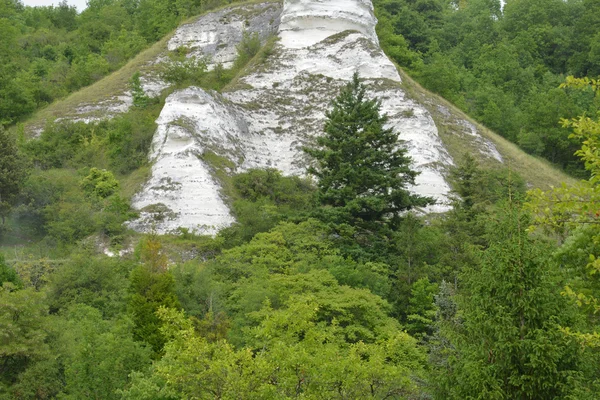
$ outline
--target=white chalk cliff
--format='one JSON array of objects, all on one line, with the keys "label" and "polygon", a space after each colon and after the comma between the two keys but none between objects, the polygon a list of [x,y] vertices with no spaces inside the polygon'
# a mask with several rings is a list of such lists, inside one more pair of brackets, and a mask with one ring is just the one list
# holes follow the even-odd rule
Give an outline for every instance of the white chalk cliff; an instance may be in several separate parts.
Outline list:
[{"label": "white chalk cliff", "polygon": [[[447,210],[450,189],[444,177],[445,169],[454,163],[442,144],[434,120],[425,107],[408,98],[401,85],[401,79],[396,68],[380,49],[375,31],[376,20],[371,0],[285,0],[283,6],[273,2],[235,7],[206,15],[194,22],[180,27],[167,45],[170,50],[185,46],[191,49],[191,56],[209,56],[213,61],[227,64],[233,62],[243,31],[257,32],[263,41],[273,34],[279,38],[269,55],[258,62],[230,88],[221,94],[192,87],[170,94],[159,118],[150,156],[153,163],[151,179],[133,199],[133,205],[142,212],[139,219],[130,223],[134,229],[142,231],[153,229],[160,233],[172,232],[181,227],[200,233],[213,234],[220,228],[230,225],[234,219],[220,191],[220,186],[204,156],[208,151],[231,160],[239,171],[257,167],[279,168],[285,174],[304,175],[307,161],[300,148],[322,133],[326,112],[332,99],[357,71],[370,88],[370,95],[378,97],[382,103],[382,111],[389,115],[389,124],[398,134],[413,160],[413,167],[420,172],[413,190],[418,193],[435,197],[439,202],[428,211],[439,212]],[[494,157],[501,157],[489,142],[489,152]]]}]

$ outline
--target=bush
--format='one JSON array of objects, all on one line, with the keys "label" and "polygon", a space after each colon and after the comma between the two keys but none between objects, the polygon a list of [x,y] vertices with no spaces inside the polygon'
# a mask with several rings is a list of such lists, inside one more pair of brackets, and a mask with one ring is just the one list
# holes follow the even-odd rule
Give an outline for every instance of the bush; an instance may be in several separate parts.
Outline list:
[{"label": "bush", "polygon": [[105,169],[91,168],[90,172],[86,177],[81,180],[80,185],[81,187],[88,196],[94,196],[103,199],[108,197],[116,192],[119,188],[119,183],[115,178],[113,174]]},{"label": "bush", "polygon": [[236,47],[238,54],[234,64],[234,69],[240,69],[244,66],[258,53],[261,48],[261,42],[257,32],[251,34],[246,31],[243,34],[242,40]]},{"label": "bush", "polygon": [[207,67],[206,60],[194,57],[188,58],[184,56],[174,56],[168,62],[163,63],[163,67],[160,73],[160,78],[167,82],[177,85],[183,86],[200,85],[207,72]]},{"label": "bush", "polygon": [[234,179],[234,186],[238,194],[244,199],[255,202],[264,197],[277,205],[287,205],[297,208],[308,208],[311,204],[314,187],[310,181],[306,179],[302,179],[296,176],[284,177],[281,172],[275,169],[254,169],[238,175]]}]

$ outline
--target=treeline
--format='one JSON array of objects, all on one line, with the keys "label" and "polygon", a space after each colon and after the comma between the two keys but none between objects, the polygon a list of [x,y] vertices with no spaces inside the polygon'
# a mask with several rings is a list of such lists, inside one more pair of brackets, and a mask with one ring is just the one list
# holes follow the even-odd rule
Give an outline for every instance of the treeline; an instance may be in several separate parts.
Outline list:
[{"label": "treeline", "polygon": [[577,177],[585,175],[583,166],[573,154],[578,147],[577,143],[569,138],[569,130],[561,126],[560,120],[584,114],[594,115],[600,106],[590,90],[584,92],[559,89],[559,85],[567,75],[595,77],[600,74],[600,2],[596,0],[508,0],[502,10],[499,0],[375,0],[376,13],[379,19],[378,32],[384,50],[422,84],[428,89],[440,94],[486,126],[512,141],[529,153],[543,157]]},{"label": "treeline", "polygon": [[86,9],[78,14],[76,9],[64,1],[57,6],[37,7],[26,7],[18,0],[0,0],[0,7],[0,124],[7,126],[30,115],[37,109],[82,87],[89,85],[119,68],[148,45],[162,38],[183,20],[204,11],[231,2],[227,0],[143,0],[139,1],[117,0],[90,0]]}]

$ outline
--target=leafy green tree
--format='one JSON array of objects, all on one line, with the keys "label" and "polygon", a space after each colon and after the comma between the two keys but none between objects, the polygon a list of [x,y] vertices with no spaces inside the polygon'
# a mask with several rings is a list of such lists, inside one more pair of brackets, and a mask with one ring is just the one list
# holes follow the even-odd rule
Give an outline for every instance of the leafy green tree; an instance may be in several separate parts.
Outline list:
[{"label": "leafy green tree", "polygon": [[175,292],[175,282],[173,276],[167,269],[167,259],[162,249],[162,245],[154,234],[142,241],[141,256],[143,264],[133,269],[130,275],[130,295],[128,309],[134,324],[133,333],[135,339],[146,343],[152,347],[155,357],[161,353],[166,340],[161,331],[161,324],[156,312],[161,307],[165,307],[179,309],[180,305]]},{"label": "leafy green tree", "polygon": [[334,223],[345,223],[370,229],[376,228],[382,224],[397,225],[401,212],[434,203],[431,198],[411,194],[407,187],[414,182],[417,173],[410,168],[410,159],[406,154],[406,150],[399,145],[398,134],[384,127],[387,117],[380,115],[380,103],[376,100],[369,100],[366,96],[366,87],[360,83],[358,74],[356,72],[351,82],[343,88],[332,104],[333,108],[326,114],[325,135],[317,138],[317,147],[307,147],[304,151],[315,159],[315,165],[309,168],[309,172],[318,178],[318,199],[323,206],[328,207],[327,211]]},{"label": "leafy green tree", "polygon": [[262,45],[258,33],[255,32],[251,34],[246,31],[243,34],[242,40],[240,42],[236,47],[237,55],[234,68],[238,69],[242,67],[248,63],[259,51]]},{"label": "leafy green tree", "polygon": [[[540,189],[529,191],[528,207],[535,212],[535,222],[541,224],[550,229],[563,238],[569,234],[572,229],[588,225],[591,226],[583,231],[591,235],[587,238],[591,241],[577,251],[591,250],[587,255],[585,262],[586,273],[582,274],[584,278],[583,285],[575,280],[565,288],[566,293],[588,312],[594,315],[600,314],[600,293],[596,290],[589,291],[589,287],[598,286],[597,278],[600,267],[600,259],[597,248],[600,243],[600,236],[596,228],[600,214],[600,120],[585,115],[574,119],[562,121],[564,125],[573,128],[572,137],[582,142],[581,149],[575,153],[583,160],[586,170],[591,174],[589,179],[580,181],[572,186],[563,185],[545,192]],[[600,347],[600,334],[597,325],[584,330],[571,332],[566,326],[566,331],[587,346],[594,348]],[[591,89],[596,93],[596,97],[600,99],[600,80],[581,78],[568,77],[563,86],[578,89],[587,90]],[[575,231],[573,241],[580,232]]]},{"label": "leafy green tree", "polygon": [[260,324],[249,332],[254,341],[253,346],[237,350],[224,340],[211,343],[194,331],[191,323],[180,313],[165,309],[159,311],[165,334],[170,339],[165,348],[165,356],[155,364],[151,376],[137,375],[131,388],[125,392],[124,399],[181,398],[209,399],[217,397],[224,399],[246,398],[251,399],[269,398],[286,399],[300,398],[307,399],[399,399],[418,395],[418,388],[414,380],[423,374],[423,354],[417,349],[415,340],[402,331],[377,343],[367,344],[360,342],[348,346],[340,337],[335,320],[327,323],[318,323],[319,306],[308,296],[301,296],[290,299],[282,310],[273,310],[267,302],[261,310],[252,315]]},{"label": "leafy green tree", "polygon": [[19,155],[16,144],[12,136],[0,126],[0,215],[3,225],[12,206],[16,201],[26,175],[25,165],[22,159]]},{"label": "leafy green tree", "polygon": [[431,333],[436,312],[434,304],[434,296],[438,291],[437,284],[431,283],[427,277],[417,280],[412,286],[411,295],[409,302],[407,321],[407,331],[415,337],[424,336]]},{"label": "leafy green tree", "polygon": [[119,183],[118,181],[111,172],[103,169],[101,170],[97,168],[91,168],[89,174],[81,180],[80,185],[84,192],[89,196],[94,196],[101,199],[107,198],[115,193],[119,188]]},{"label": "leafy green tree", "polygon": [[64,354],[64,377],[65,383],[64,392],[61,398],[70,399],[120,399],[117,391],[127,386],[130,374],[135,371],[144,370],[150,365],[151,350],[133,339],[131,322],[125,319],[113,321],[104,320],[100,311],[92,307],[79,304],[70,307],[60,328],[62,334],[58,341]]},{"label": "leafy green tree", "polygon": [[15,269],[8,265],[6,262],[4,254],[0,253],[0,287],[6,282],[8,282],[14,286],[14,287],[19,288],[23,286],[21,280],[15,270]]},{"label": "leafy green tree", "polygon": [[128,282],[127,278],[132,268],[132,263],[114,258],[102,257],[95,257],[88,251],[82,251],[72,255],[70,259],[50,275],[47,290],[48,296],[47,301],[51,313],[65,313],[72,305],[87,305],[100,311],[105,319],[116,318],[125,312],[126,308]]},{"label": "leafy green tree", "polygon": [[0,290],[0,330],[2,334],[0,341],[0,394],[6,394],[7,387],[16,382],[20,374],[36,362],[44,359],[51,353],[47,342],[48,330],[45,324],[47,316],[47,307],[44,301],[44,294],[36,291],[32,288],[14,291],[5,284]]},{"label": "leafy green tree", "polygon": [[115,31],[111,34],[111,38],[102,45],[102,52],[104,56],[113,70],[121,66],[129,59],[141,51],[146,45],[146,41],[135,31],[128,31],[122,28],[120,32]]},{"label": "leafy green tree", "polygon": [[130,87],[133,99],[133,105],[136,107],[143,108],[147,106],[150,101],[150,99],[146,94],[141,84],[140,74],[138,70],[132,77],[130,81]]}]

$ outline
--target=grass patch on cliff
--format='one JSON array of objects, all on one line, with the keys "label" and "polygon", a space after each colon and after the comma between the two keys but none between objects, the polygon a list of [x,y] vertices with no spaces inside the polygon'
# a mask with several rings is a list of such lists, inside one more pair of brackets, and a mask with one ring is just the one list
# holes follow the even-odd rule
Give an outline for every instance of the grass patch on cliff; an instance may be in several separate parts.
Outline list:
[{"label": "grass patch on cliff", "polygon": [[[524,178],[531,187],[546,189],[552,186],[559,186],[562,182],[573,184],[576,180],[555,167],[547,161],[527,154],[516,145],[475,121],[448,101],[440,96],[426,90],[397,66],[403,81],[402,86],[409,97],[426,107],[434,119],[438,128],[440,137],[451,156],[455,160],[460,160],[466,151],[471,152],[485,168],[498,168],[502,166],[512,169]],[[504,159],[504,163],[500,164],[495,160],[481,155],[477,146],[473,141],[472,137],[463,133],[464,127],[456,125],[456,120],[464,120],[472,124],[477,128],[477,132],[484,138],[490,140]],[[449,116],[443,115],[438,106],[443,107],[449,111]]]},{"label": "grass patch on cliff", "polygon": [[235,200],[235,191],[233,183],[233,175],[235,174],[236,164],[227,158],[208,150],[203,152],[203,153],[199,158],[209,166],[213,178],[219,182],[221,188],[220,190],[221,194],[227,205],[231,207],[233,198]]},{"label": "grass patch on cliff", "polygon": [[[241,78],[253,72],[258,72],[267,66],[272,57],[277,56],[277,50],[276,46],[278,39],[274,34],[273,36],[269,37],[263,46],[259,48],[256,52],[249,57],[247,52],[243,56],[239,55],[237,56],[245,61],[243,64],[241,62],[237,67],[234,67],[236,74],[229,83],[222,88],[223,92],[240,90],[243,89],[251,89],[252,87],[246,83],[241,82]],[[241,52],[239,48],[237,52]]]},{"label": "grass patch on cliff", "polygon": [[[197,16],[191,17],[181,23],[177,28],[160,40],[141,52],[121,68],[91,85],[81,89],[60,100],[54,102],[37,112],[24,122],[25,131],[30,132],[44,128],[47,122],[62,118],[77,117],[77,109],[89,105],[94,106],[104,103],[108,105],[116,103],[115,98],[122,95],[129,90],[129,82],[135,72],[140,72],[142,76],[156,76],[160,64],[154,62],[159,58],[167,55],[167,43],[179,27],[192,23],[205,15],[225,9],[231,9],[234,13],[236,8],[242,8],[241,12],[243,16],[248,14],[248,10],[243,10],[243,6],[265,3],[281,3],[281,0],[251,0],[224,5],[210,9]],[[224,79],[213,79],[220,82],[214,84],[209,83],[205,86],[209,89],[219,90],[229,83],[236,75],[238,71],[236,71]],[[106,117],[106,112],[98,111],[97,113],[91,112],[85,112],[84,117]]]},{"label": "grass patch on cliff", "polygon": [[[26,128],[32,127],[43,128],[47,121],[52,121],[58,118],[63,118],[77,115],[77,109],[87,105],[97,105],[103,102],[111,103],[116,96],[122,95],[129,90],[129,82],[134,74],[139,71],[144,75],[154,71],[156,65],[150,63],[166,51],[166,45],[171,35],[164,38],[139,54],[124,66],[118,70],[91,85],[80,90],[59,101],[53,103],[38,112],[28,120],[25,123]],[[105,115],[98,115],[98,117],[105,117]]]}]

